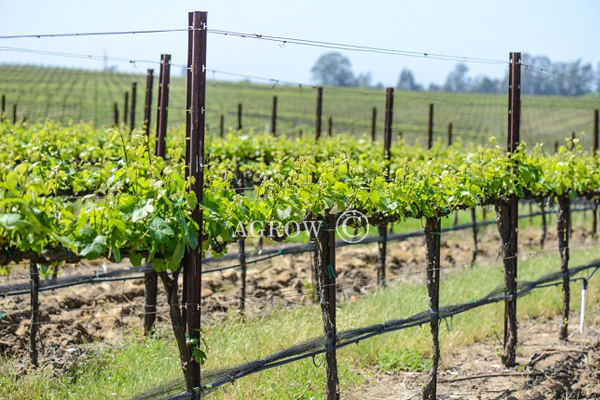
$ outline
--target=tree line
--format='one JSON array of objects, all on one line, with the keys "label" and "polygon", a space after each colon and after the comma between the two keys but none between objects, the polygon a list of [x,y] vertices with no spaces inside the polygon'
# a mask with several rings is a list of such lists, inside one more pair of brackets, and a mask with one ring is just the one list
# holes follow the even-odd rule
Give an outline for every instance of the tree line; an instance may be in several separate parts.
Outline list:
[{"label": "tree line", "polygon": [[[591,64],[585,64],[580,60],[569,62],[552,62],[548,56],[534,56],[524,53],[522,57],[522,94],[577,96],[584,95],[595,91],[600,93],[600,62],[595,71]],[[396,88],[411,91],[434,91],[477,93],[507,93],[508,81],[508,67],[504,78],[493,78],[483,75],[473,78],[468,75],[469,69],[465,63],[458,63],[446,78],[443,84],[430,83],[427,87],[417,82],[412,71],[405,67],[400,73]],[[338,52],[332,52],[323,55],[318,59],[311,71],[315,82],[322,85],[335,86],[383,88],[383,83],[373,84],[371,73],[361,73],[355,76],[349,59]]]}]

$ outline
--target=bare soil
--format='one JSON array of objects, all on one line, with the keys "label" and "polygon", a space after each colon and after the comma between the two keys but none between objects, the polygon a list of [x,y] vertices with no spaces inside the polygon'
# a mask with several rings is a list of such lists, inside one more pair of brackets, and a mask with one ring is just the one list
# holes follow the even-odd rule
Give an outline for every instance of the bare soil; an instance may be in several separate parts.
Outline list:
[{"label": "bare soil", "polygon": [[[472,345],[445,351],[438,377],[438,399],[505,399],[509,400],[558,399],[600,399],[600,327],[589,328],[582,334],[573,332],[566,343],[558,340],[558,332],[561,319],[555,318],[544,321],[532,319],[520,323],[519,336],[518,366],[514,368],[505,368],[496,352],[500,350],[497,343],[490,339]],[[426,373],[370,371],[363,373],[367,382],[344,397],[350,400],[367,399],[414,399],[421,398],[421,385],[426,379]],[[600,307],[597,303],[592,312],[600,312]]]}]

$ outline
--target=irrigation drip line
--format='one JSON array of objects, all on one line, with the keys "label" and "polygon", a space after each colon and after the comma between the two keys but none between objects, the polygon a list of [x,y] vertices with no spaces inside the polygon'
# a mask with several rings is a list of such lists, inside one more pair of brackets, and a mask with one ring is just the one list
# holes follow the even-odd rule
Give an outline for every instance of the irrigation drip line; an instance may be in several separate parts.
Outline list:
[{"label": "irrigation drip line", "polygon": [[[322,336],[298,344],[270,355],[266,357],[232,367],[202,372],[202,393],[209,393],[228,383],[233,383],[240,378],[269,369],[318,355],[326,352],[327,339]],[[384,333],[392,332],[426,324],[432,322],[432,312],[424,311],[402,319],[389,320],[379,324],[375,324],[336,333],[337,342],[335,346],[339,349]],[[505,287],[498,287],[485,296],[465,303],[440,307],[438,316],[439,320],[451,317],[487,305],[506,300],[510,295],[505,294]],[[563,279],[563,271],[558,271],[546,275],[535,281],[525,281],[519,282],[516,296],[519,298],[536,289],[547,287],[549,283]],[[143,400],[158,399],[175,391],[183,391],[185,387],[183,379],[175,380],[155,389],[136,396],[133,400]],[[595,260],[587,264],[569,269],[569,276],[573,276],[585,270],[600,268],[600,260]],[[195,393],[187,393],[188,398],[192,398]],[[186,398],[184,394],[179,394],[176,398]]]},{"label": "irrigation drip line", "polygon": [[[46,291],[92,283],[108,282],[123,281],[128,280],[143,279],[143,276],[129,277],[121,277],[120,275],[142,272],[149,272],[153,270],[150,266],[141,267],[127,268],[102,273],[98,273],[91,275],[80,275],[75,277],[63,278],[60,280],[45,280],[40,282],[39,292]],[[30,283],[25,283],[21,284],[11,285],[0,287],[0,298],[5,297],[27,294],[31,293]]]}]

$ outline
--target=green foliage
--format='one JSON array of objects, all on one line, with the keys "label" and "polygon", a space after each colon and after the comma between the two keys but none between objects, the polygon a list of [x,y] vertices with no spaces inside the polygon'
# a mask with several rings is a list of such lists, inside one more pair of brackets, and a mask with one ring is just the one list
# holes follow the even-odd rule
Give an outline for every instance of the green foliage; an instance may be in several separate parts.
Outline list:
[{"label": "green foliage", "polygon": [[[203,215],[203,252],[211,249],[218,254],[226,252],[227,245],[233,242],[239,226],[247,227],[255,220],[268,232],[267,221],[274,221],[274,233],[284,238],[286,224],[356,209],[374,220],[397,220],[446,215],[459,208],[493,203],[513,195],[524,197],[594,195],[600,187],[600,173],[597,157],[582,152],[580,145],[569,151],[564,145],[556,155],[546,155],[540,146],[528,151],[524,144],[511,156],[499,148],[463,147],[459,144],[443,148],[438,145],[431,150],[403,145],[392,150],[389,162],[370,139],[345,137],[328,138],[316,143],[311,139],[275,138],[271,135],[235,136],[209,140],[204,181],[204,197],[200,204],[194,194],[187,191],[193,179],[185,180],[183,155],[183,133],[171,135],[168,158],[149,157],[148,148],[155,147],[150,137],[134,134],[125,141],[121,132],[110,129],[97,131],[88,126],[62,127],[53,123],[29,125],[0,124],[0,136],[7,138],[0,146],[0,243],[3,249],[40,252],[45,249],[63,247],[73,254],[90,259],[110,257],[118,261],[126,254],[136,266],[145,258],[159,271],[177,269],[186,248],[197,247],[200,228],[190,215],[199,205]],[[253,188],[239,195],[234,189],[234,172],[237,165]],[[64,152],[58,151],[66,137],[70,140]]]},{"label": "green foliage", "polygon": [[379,360],[378,367],[382,370],[407,371],[426,371],[431,367],[432,363],[431,358],[424,358],[422,354],[418,351],[407,348],[400,348],[394,351],[392,349],[386,348],[378,358]]}]

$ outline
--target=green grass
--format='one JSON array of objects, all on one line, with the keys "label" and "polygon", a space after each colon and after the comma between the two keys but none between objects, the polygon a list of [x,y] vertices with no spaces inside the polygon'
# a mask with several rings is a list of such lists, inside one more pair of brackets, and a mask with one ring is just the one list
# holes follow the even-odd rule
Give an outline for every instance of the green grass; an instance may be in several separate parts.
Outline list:
[{"label": "green grass", "polygon": [[[0,94],[7,95],[7,117],[12,118],[12,104],[18,104],[18,119],[25,117],[32,122],[51,119],[65,123],[70,120],[93,122],[97,125],[108,125],[113,123],[113,104],[118,102],[121,119],[123,115],[124,91],[131,91],[131,82],[137,82],[137,127],[142,125],[146,75],[10,65],[0,65]],[[408,144],[425,143],[427,135],[429,103],[435,104],[434,132],[437,138],[445,142],[448,123],[453,123],[454,138],[469,142],[486,143],[489,136],[496,136],[499,143],[503,143],[507,130],[507,98],[505,94],[466,94],[396,91],[393,127],[394,137],[401,131]],[[217,134],[220,115],[224,115],[226,128],[237,128],[237,103],[243,104],[243,127],[245,131],[263,131],[270,122],[272,98],[278,96],[278,132],[296,135],[301,129],[307,134],[314,134],[315,126],[316,92],[314,87],[215,82],[209,74],[207,92],[207,125],[210,134]],[[593,109],[598,107],[596,97],[522,96],[521,139],[531,144],[541,141],[552,150],[555,140],[561,141],[572,133],[586,132],[583,138],[584,147],[592,146]],[[385,91],[379,89],[325,88],[323,104],[323,133],[326,134],[328,117],[333,119],[333,133],[366,134],[370,132],[373,106],[378,110],[377,131],[380,138],[383,131]],[[169,116],[170,126],[179,130],[184,121],[186,86],[185,79],[174,75],[179,72],[175,67],[171,80]],[[157,91],[157,78],[155,78],[152,126],[154,126]],[[159,70],[155,66],[155,77]]]},{"label": "green grass", "polygon": [[[53,377],[50,369],[31,370],[27,376],[17,376],[11,373],[10,365],[3,366],[5,371],[0,378],[0,398],[72,399],[111,398],[127,398],[179,376],[176,347],[169,335],[149,340],[139,336],[130,337],[120,348],[100,351],[85,362],[61,376]],[[321,334],[322,330],[319,307],[312,305],[303,305],[293,309],[278,309],[264,317],[244,320],[233,315],[231,319],[207,328],[206,339],[209,346],[207,369],[219,368],[252,360]],[[382,335],[342,349],[338,353],[339,366],[342,390],[346,391],[361,383],[363,379],[355,372],[375,369],[390,370],[427,370],[431,346],[429,328],[425,326]],[[224,387],[212,396],[217,399],[251,399],[323,398],[325,367],[316,368],[312,360],[308,359],[249,376]],[[408,316],[427,308],[427,296],[424,284],[403,283],[394,288],[379,291],[353,302],[340,305],[338,312],[338,329],[343,330]],[[441,344],[443,354],[455,350],[464,345],[502,335],[503,304],[495,304],[456,316],[450,332],[441,324]],[[477,265],[452,274],[443,271],[441,290],[441,304],[456,304],[483,296],[503,282],[502,268],[495,265]],[[561,293],[558,287],[538,290],[519,300],[519,318],[545,318],[561,313]],[[519,278],[530,280],[559,269],[558,255],[546,253],[519,263]],[[586,251],[573,251],[571,265],[578,265],[600,256],[600,248]],[[600,295],[600,280],[591,280],[588,303],[591,308]],[[577,318],[579,306],[579,284],[573,284],[572,297],[572,318]],[[598,323],[598,317],[590,312],[587,324]],[[317,365],[321,360],[321,356],[316,359]]]}]

